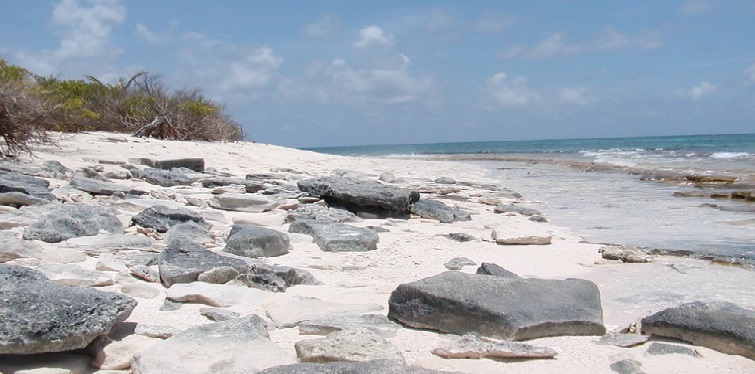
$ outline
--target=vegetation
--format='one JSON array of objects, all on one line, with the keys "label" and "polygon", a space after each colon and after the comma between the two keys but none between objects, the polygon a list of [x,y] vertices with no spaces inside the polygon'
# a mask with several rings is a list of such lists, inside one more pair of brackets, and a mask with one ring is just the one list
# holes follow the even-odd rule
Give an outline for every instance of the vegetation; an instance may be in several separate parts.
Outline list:
[{"label": "vegetation", "polygon": [[0,58],[0,137],[0,151],[5,155],[23,151],[30,152],[30,144],[50,142],[49,132],[109,131],[180,140],[229,141],[244,139],[244,135],[239,125],[223,112],[222,106],[202,96],[198,90],[169,90],[158,76],[143,72],[119,80],[113,84],[104,83],[88,75],[85,80],[63,80],[53,77],[44,77],[33,74],[22,67],[10,65]]}]

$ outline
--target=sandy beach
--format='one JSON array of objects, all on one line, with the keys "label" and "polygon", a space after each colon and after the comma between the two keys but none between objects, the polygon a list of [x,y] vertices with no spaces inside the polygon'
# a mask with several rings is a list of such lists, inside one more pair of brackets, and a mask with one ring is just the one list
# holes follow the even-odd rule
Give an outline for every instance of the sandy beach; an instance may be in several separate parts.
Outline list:
[{"label": "sandy beach", "polygon": [[[456,271],[473,274],[481,263],[494,263],[525,278],[554,279],[580,278],[594,282],[600,291],[604,325],[609,333],[623,331],[643,318],[661,310],[694,301],[726,301],[748,309],[755,309],[755,277],[752,269],[726,266],[682,257],[658,256],[649,263],[628,263],[603,259],[598,251],[602,244],[586,242],[568,228],[535,222],[518,213],[494,213],[497,205],[523,205],[537,196],[515,197],[503,182],[492,179],[484,167],[463,162],[332,156],[271,145],[246,142],[222,143],[188,142],[135,138],[123,134],[85,133],[60,137],[57,145],[34,146],[34,156],[22,155],[15,164],[21,167],[35,167],[54,160],[75,171],[96,166],[100,173],[115,175],[129,164],[143,169],[135,160],[141,158],[162,159],[203,158],[206,174],[243,178],[249,174],[273,173],[283,175],[283,184],[296,185],[297,180],[322,176],[347,175],[369,180],[391,179],[384,184],[420,192],[422,198],[434,199],[471,214],[470,221],[444,223],[423,217],[362,219],[349,225],[380,228],[377,249],[364,252],[324,252],[305,234],[290,233],[286,213],[304,204],[296,199],[281,199],[275,208],[257,213],[215,209],[203,203],[221,194],[239,192],[237,186],[207,188],[198,183],[172,187],[161,187],[137,178],[114,180],[119,184],[146,191],[146,195],[130,197],[96,196],[69,187],[70,177],[46,178],[54,195],[64,203],[76,201],[115,209],[127,235],[142,236],[146,233],[131,224],[131,218],[145,207],[162,203],[194,210],[210,223],[210,239],[201,244],[209,250],[219,253],[233,224],[249,224],[288,233],[291,248],[286,255],[262,258],[263,263],[287,266],[308,271],[321,283],[317,285],[295,285],[282,292],[269,292],[260,303],[244,302],[243,298],[223,308],[244,315],[255,314],[269,322],[269,339],[296,363],[295,342],[323,337],[300,334],[299,327],[281,327],[272,317],[278,309],[308,316],[302,301],[312,297],[334,307],[357,306],[365,313],[387,315],[389,296],[398,286],[449,271],[444,264],[459,256],[476,263]],[[466,373],[613,373],[612,364],[626,359],[637,363],[643,373],[755,373],[755,360],[679,341],[652,337],[650,342],[628,348],[599,344],[600,336],[563,336],[534,339],[526,343],[555,349],[559,354],[553,359],[508,360],[492,359],[446,359],[431,353],[451,335],[401,326],[386,340],[397,347],[407,365],[442,371]],[[178,310],[164,311],[167,288],[131,276],[127,271],[102,267],[102,262],[118,262],[107,255],[86,255],[86,241],[69,240],[58,243],[35,241],[47,255],[19,258],[5,263],[34,268],[53,262],[69,263],[110,276],[112,284],[96,287],[103,291],[121,293],[126,286],[138,285],[149,289],[148,297],[134,297],[138,303],[126,322],[135,325],[169,326],[177,331],[212,322],[199,311],[209,305],[199,302],[184,302]],[[39,373],[43,372],[104,373],[127,372],[129,368],[101,369],[91,367],[91,356],[80,351],[49,354],[0,356],[0,373]],[[119,338],[121,350],[112,353],[111,361],[142,352],[163,339],[134,334]],[[552,237],[548,245],[500,245],[491,236],[493,230],[503,228],[509,233],[533,234]],[[683,354],[649,355],[648,346],[653,342],[664,342],[693,349],[700,357]],[[28,224],[7,225],[17,208],[2,207],[0,218],[5,230],[20,238]],[[158,253],[165,247],[163,235],[152,235],[151,253]],[[448,239],[451,233],[465,233],[473,239],[464,242]],[[435,183],[441,177],[453,179],[455,184]],[[247,289],[235,285],[222,285],[230,291]],[[30,371],[43,368],[57,368],[65,371]],[[499,190],[484,187],[499,184]]]}]

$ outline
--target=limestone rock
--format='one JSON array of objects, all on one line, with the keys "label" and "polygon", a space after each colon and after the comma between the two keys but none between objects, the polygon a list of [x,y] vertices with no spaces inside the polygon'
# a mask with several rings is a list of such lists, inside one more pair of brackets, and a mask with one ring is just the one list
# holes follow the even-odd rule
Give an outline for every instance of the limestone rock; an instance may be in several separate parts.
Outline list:
[{"label": "limestone rock", "polygon": [[134,177],[143,179],[148,183],[165,187],[170,187],[182,185],[191,185],[194,181],[185,174],[176,170],[166,170],[155,168],[147,168],[145,169],[133,169],[131,172]]},{"label": "limestone rock", "polygon": [[276,326],[280,328],[296,326],[303,321],[332,316],[358,314],[379,311],[383,309],[380,305],[374,304],[344,304],[324,301],[314,298],[298,298],[286,303],[270,305],[266,309],[266,313]]},{"label": "limestone rock", "polygon": [[154,168],[168,170],[176,168],[184,168],[199,172],[204,172],[205,162],[203,158],[183,158],[171,159],[139,158],[134,159],[129,159],[129,162],[148,166]]},{"label": "limestone rock", "polygon": [[500,277],[519,278],[519,275],[509,271],[498,265],[494,263],[489,263],[483,262],[477,270],[476,274],[490,275]]},{"label": "limestone rock", "polygon": [[166,206],[157,205],[143,210],[132,218],[133,224],[148,228],[152,228],[161,233],[166,233],[171,227],[181,223],[192,222],[199,224],[203,226],[208,226],[200,214],[185,208],[170,208]]},{"label": "limestone rock", "polygon": [[289,287],[301,284],[306,285],[316,285],[320,283],[312,274],[305,270],[279,265],[271,265],[260,262],[249,264],[248,272],[238,277],[238,279],[247,286],[275,292],[283,292]]},{"label": "limestone rock", "polygon": [[88,205],[83,203],[67,203],[55,209],[31,225],[24,231],[23,239],[30,240],[41,240],[50,243],[55,243],[75,237],[99,235],[101,229],[114,234],[123,234],[123,225],[112,210],[97,206]]},{"label": "limestone rock", "polygon": [[20,258],[37,257],[44,249],[36,243],[22,240],[16,237],[14,233],[2,230],[4,231],[0,231],[0,263],[2,263]]},{"label": "limestone rock", "polygon": [[360,222],[362,220],[353,213],[343,209],[325,207],[318,205],[311,204],[302,206],[294,210],[288,211],[285,222],[290,223],[299,220],[309,220],[332,223]]},{"label": "limestone rock", "polygon": [[226,245],[223,251],[237,255],[254,258],[280,256],[287,253],[290,245],[288,235],[275,230],[261,227],[245,225],[234,225],[230,232],[226,241]]},{"label": "limestone rock", "polygon": [[514,205],[499,205],[494,208],[494,213],[516,213],[525,216],[542,216],[542,213],[536,209],[526,208]]},{"label": "limestone rock", "polygon": [[502,359],[523,359],[552,358],[556,356],[557,352],[551,348],[538,346],[522,343],[505,341],[470,335],[466,335],[450,340],[431,352],[436,355],[445,358],[464,359],[497,358]]},{"label": "limestone rock", "polygon": [[448,207],[445,203],[437,200],[421,199],[412,205],[410,211],[414,214],[418,215],[424,218],[436,219],[442,223],[451,223],[459,221],[467,221],[471,220],[470,214],[455,208]]},{"label": "limestone rock", "polygon": [[325,252],[360,252],[372,250],[376,250],[379,238],[377,234],[374,230],[337,223],[325,223],[314,221],[308,221],[300,220],[293,223],[289,226],[289,232],[306,234],[312,236],[315,243]]},{"label": "limestone rock", "polygon": [[241,314],[226,309],[220,308],[201,308],[200,313],[209,319],[216,322],[220,322],[238,318],[241,317]]},{"label": "limestone rock", "polygon": [[626,263],[645,263],[654,261],[648,253],[640,249],[621,246],[609,245],[601,247],[598,251],[602,256],[602,258],[610,260],[620,260]]},{"label": "limestone rock", "polygon": [[310,179],[302,180],[297,183],[300,190],[313,196],[322,198],[331,206],[343,207],[352,212],[365,212],[377,214],[380,216],[405,215],[409,212],[411,204],[419,200],[419,194],[402,188],[384,185],[376,181],[359,179],[348,177],[321,177]]},{"label": "limestone rock", "polygon": [[223,285],[200,282],[194,282],[186,284],[175,284],[166,290],[166,296],[168,300],[179,302],[186,302],[199,303],[217,307],[228,307],[236,305],[243,305],[252,308],[256,307],[269,298],[273,294],[258,289],[242,287],[231,285]]},{"label": "limestone rock", "polygon": [[460,270],[466,266],[473,266],[477,264],[470,259],[465,257],[454,257],[446,263],[444,265],[447,269],[452,270]]},{"label": "limestone rock", "polygon": [[301,362],[330,362],[337,361],[360,362],[383,359],[404,363],[404,359],[398,348],[384,339],[369,330],[360,328],[333,332],[322,339],[306,340],[297,342],[294,347]]},{"label": "limestone rock", "polygon": [[213,197],[208,203],[211,207],[218,209],[251,213],[259,213],[275,209],[279,204],[278,202],[272,199],[262,196],[247,194],[224,193]]},{"label": "limestone rock", "polygon": [[70,181],[70,186],[78,190],[86,192],[95,195],[102,195],[111,196],[115,194],[138,195],[142,195],[146,194],[146,191],[136,189],[123,185],[112,182],[98,180],[93,178],[89,178],[81,176],[76,176]]},{"label": "limestone rock", "polygon": [[356,374],[354,373],[364,374],[439,374],[444,372],[404,365],[390,360],[374,360],[366,362],[340,362],[318,363],[300,363],[292,365],[278,366],[261,371],[260,374]]},{"label": "limestone rock", "polygon": [[541,232],[538,230],[511,230],[507,227],[498,227],[492,230],[492,239],[496,241],[497,244],[510,245],[544,245],[551,244],[552,235]]},{"label": "limestone rock", "polygon": [[111,285],[115,283],[112,278],[106,274],[99,271],[87,270],[79,266],[71,264],[65,264],[49,263],[38,266],[38,270],[45,274],[48,279],[57,283],[75,287],[94,287]]},{"label": "limestone rock", "polygon": [[602,345],[612,345],[625,348],[637,346],[643,344],[647,342],[650,336],[635,334],[630,334],[618,333],[616,334],[608,334],[600,338],[595,344]]},{"label": "limestone rock", "polygon": [[31,195],[20,192],[8,192],[4,193],[0,193],[0,205],[5,206],[19,207],[28,206],[39,205],[43,205],[51,203],[51,201]]},{"label": "limestone rock", "polygon": [[125,251],[150,251],[152,245],[155,241],[147,236],[130,234],[129,235],[119,234],[102,234],[95,236],[77,237],[66,240],[63,244],[68,247],[82,250],[87,254],[91,256],[99,256],[106,253],[112,254]]},{"label": "limestone rock", "polygon": [[652,342],[649,346],[646,352],[646,355],[658,355],[681,354],[687,355],[698,358],[702,357],[698,351],[694,349],[684,346],[676,344],[672,344],[657,342]]},{"label": "limestone rock", "polygon": [[226,266],[234,268],[241,271],[246,268],[246,264],[243,260],[227,257],[205,249],[199,245],[189,240],[177,238],[170,241],[167,246],[160,254],[158,258],[158,265],[161,282],[167,287],[177,283],[189,283],[195,281],[200,274],[213,268]]},{"label": "limestone rock", "polygon": [[642,364],[638,361],[631,359],[625,359],[612,363],[610,366],[611,370],[619,374],[644,374],[641,368]]},{"label": "limestone rock", "polygon": [[48,202],[56,200],[54,195],[49,190],[49,183],[47,180],[26,175],[14,172],[8,172],[0,171],[0,193],[10,193],[15,192],[31,196],[34,198],[48,201]]},{"label": "limestone rock", "polygon": [[198,275],[197,280],[201,282],[216,284],[223,284],[228,282],[237,278],[240,274],[238,270],[232,267],[223,266],[225,267],[216,267],[208,270]]},{"label": "limestone rock", "polygon": [[447,177],[439,177],[434,180],[435,183],[442,184],[455,184],[457,183],[455,179]]},{"label": "limestone rock", "polygon": [[385,315],[373,314],[348,314],[344,315],[340,315],[317,318],[299,323],[298,327],[300,335],[327,335],[335,331],[350,330],[361,328],[367,329],[380,336],[386,338],[394,336],[399,325],[389,320]]}]

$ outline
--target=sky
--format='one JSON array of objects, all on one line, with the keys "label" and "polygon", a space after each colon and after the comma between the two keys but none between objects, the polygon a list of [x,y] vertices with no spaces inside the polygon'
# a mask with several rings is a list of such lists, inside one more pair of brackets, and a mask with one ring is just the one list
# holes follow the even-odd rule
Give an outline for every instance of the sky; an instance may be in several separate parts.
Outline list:
[{"label": "sky", "polygon": [[292,147],[675,135],[755,132],[755,2],[748,0],[635,0],[495,0],[458,1],[328,0],[312,1],[180,0],[0,0],[0,58],[41,75],[52,75],[65,79],[84,79],[88,74],[108,83],[144,70],[161,76],[171,89],[200,89],[204,96],[224,105],[226,112],[242,125],[249,140]]}]

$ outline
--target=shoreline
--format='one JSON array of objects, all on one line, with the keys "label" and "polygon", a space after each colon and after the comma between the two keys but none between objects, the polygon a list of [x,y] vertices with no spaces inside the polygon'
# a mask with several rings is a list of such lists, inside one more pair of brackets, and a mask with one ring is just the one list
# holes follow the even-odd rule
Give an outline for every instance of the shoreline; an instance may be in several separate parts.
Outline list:
[{"label": "shoreline", "polygon": [[[358,158],[327,155],[256,143],[210,143],[164,141],[132,138],[121,134],[92,133],[61,140],[60,147],[37,147],[34,160],[18,165],[31,167],[46,161],[58,161],[73,170],[96,166],[104,173],[118,171],[132,159],[143,157],[158,158],[203,157],[209,172],[230,177],[267,174],[281,188],[303,178],[340,174],[375,180],[390,172],[395,177],[390,185],[423,190],[422,198],[437,199],[472,214],[471,221],[448,223],[414,216],[408,219],[363,219],[349,224],[360,228],[381,227],[376,251],[325,253],[307,235],[289,233],[292,248],[286,255],[262,258],[262,262],[305,269],[322,284],[292,286],[284,292],[271,293],[261,305],[232,304],[224,309],[243,314],[255,314],[269,321],[275,308],[296,308],[302,298],[316,298],[330,305],[378,305],[371,313],[386,315],[389,295],[397,286],[448,271],[444,264],[456,257],[465,257],[476,263],[493,262],[525,278],[552,279],[580,278],[592,281],[600,288],[604,323],[610,333],[625,329],[646,315],[689,301],[727,300],[746,308],[755,308],[755,300],[750,293],[755,286],[751,269],[727,267],[693,259],[662,256],[652,263],[634,264],[605,260],[598,255],[599,244],[585,242],[568,228],[545,223],[533,223],[517,213],[494,213],[496,204],[515,205],[521,202],[508,191],[490,187],[500,183],[490,178],[486,169],[473,163],[461,169],[457,163],[444,160],[395,160],[391,158]],[[430,353],[447,335],[402,327],[388,340],[399,348],[408,364],[430,369],[472,373],[499,372],[610,372],[611,363],[629,358],[641,363],[647,372],[671,371],[688,372],[749,372],[755,369],[755,361],[676,341],[680,345],[698,350],[704,358],[694,359],[681,355],[647,356],[645,346],[622,348],[595,344],[599,337],[567,336],[535,339],[532,343],[552,347],[560,352],[556,359],[517,361],[443,359]],[[146,196],[121,199],[91,196],[69,188],[69,178],[49,178],[59,197],[119,209],[119,217],[126,222],[147,203],[162,203],[186,207],[203,215],[211,224],[211,239],[203,245],[218,254],[233,223],[254,224],[285,233],[291,225],[284,220],[291,206],[304,204],[288,198],[271,211],[255,213],[220,210],[193,203],[207,201],[215,196],[239,192],[234,186],[206,188],[196,184],[163,188],[134,178],[117,180],[120,184],[148,191]],[[163,325],[179,330],[210,323],[199,311],[209,305],[183,302],[179,311],[161,311],[168,291],[159,284],[144,282],[118,270],[98,270],[113,279],[112,284],[96,288],[121,293],[126,285],[149,288],[151,297],[136,297],[139,303],[127,321],[134,324]],[[503,225],[514,233],[534,228],[553,237],[551,244],[511,246],[496,244],[491,237],[491,228]],[[296,326],[268,329],[272,343],[295,359],[294,343],[320,337],[300,335]],[[75,372],[97,372],[87,367],[91,359],[78,353],[62,353],[45,367],[62,367]],[[163,339],[132,335],[131,353],[145,350]],[[84,252],[84,248],[73,245],[38,243],[46,251]],[[92,271],[108,256],[86,256],[83,261],[70,262]],[[9,373],[20,368],[40,368],[31,363],[4,364],[0,355],[0,371]],[[9,261],[35,268],[52,260],[49,256],[35,260]],[[162,237],[153,241],[148,252],[159,253],[165,248]],[[474,239],[464,242],[449,239],[449,233],[465,233]],[[147,236],[133,226],[125,228],[128,236]],[[26,226],[20,225],[4,231],[20,235]],[[452,178],[458,183],[444,184],[434,182],[441,177]],[[459,272],[474,274],[476,266],[465,266]],[[3,209],[4,216],[15,210]]]}]

